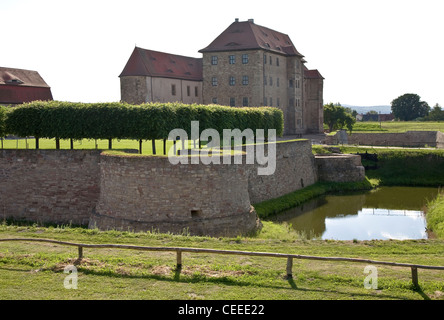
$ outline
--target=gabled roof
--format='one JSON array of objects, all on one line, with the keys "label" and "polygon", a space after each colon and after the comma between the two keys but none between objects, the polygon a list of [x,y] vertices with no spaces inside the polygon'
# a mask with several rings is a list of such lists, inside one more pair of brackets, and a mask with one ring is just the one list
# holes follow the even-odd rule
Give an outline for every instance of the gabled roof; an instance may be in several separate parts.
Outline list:
[{"label": "gabled roof", "polygon": [[237,18],[236,21],[232,24],[213,41],[210,45],[205,48],[200,50],[201,53],[210,52],[232,51],[243,50],[261,49],[289,56],[295,56],[304,57],[296,49],[289,36],[280,32],[255,24],[253,20],[239,22]]},{"label": "gabled roof", "polygon": [[25,86],[38,87],[42,87],[49,88],[49,87],[37,71],[28,70],[12,68],[0,67],[0,85],[6,84],[8,85],[12,84]]},{"label": "gabled roof", "polygon": [[320,73],[317,69],[309,70],[306,67],[304,70],[304,77],[308,79],[325,79]]},{"label": "gabled roof", "polygon": [[39,100],[45,101],[49,100],[53,100],[51,89],[39,74],[39,72],[28,70],[12,68],[0,67],[0,104],[19,104]]},{"label": "gabled roof", "polygon": [[146,76],[172,78],[186,80],[201,81],[203,77],[202,66],[202,59],[182,56],[135,47],[135,48],[127,63],[119,77],[128,76]]}]

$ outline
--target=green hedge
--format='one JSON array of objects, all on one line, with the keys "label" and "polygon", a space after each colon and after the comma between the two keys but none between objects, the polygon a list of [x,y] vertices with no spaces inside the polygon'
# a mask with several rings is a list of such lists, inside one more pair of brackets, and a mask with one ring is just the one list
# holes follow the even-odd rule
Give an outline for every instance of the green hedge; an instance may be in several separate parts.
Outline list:
[{"label": "green hedge", "polygon": [[198,120],[200,131],[210,128],[214,129],[222,134],[224,129],[238,129],[243,130],[250,127],[255,133],[257,129],[265,129],[265,133],[270,129],[276,129],[276,136],[283,136],[283,114],[280,109],[267,107],[255,108],[236,108],[213,105],[189,105],[177,103],[154,103],[138,105],[131,105],[124,103],[77,103],[53,101],[46,102],[36,101],[11,109],[6,119],[6,133],[23,137],[30,136],[41,138],[76,139],[131,139],[144,140],[167,139],[170,131],[177,128],[183,129],[191,136],[191,121]]},{"label": "green hedge", "polygon": [[6,107],[0,106],[0,138],[4,137],[6,134],[6,125],[7,109]]}]

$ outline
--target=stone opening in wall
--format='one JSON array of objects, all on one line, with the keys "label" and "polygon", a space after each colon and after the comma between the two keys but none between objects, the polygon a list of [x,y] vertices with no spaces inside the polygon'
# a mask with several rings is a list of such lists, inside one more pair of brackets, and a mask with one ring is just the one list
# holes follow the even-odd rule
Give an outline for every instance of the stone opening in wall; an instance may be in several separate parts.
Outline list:
[{"label": "stone opening in wall", "polygon": [[302,177],[301,180],[301,187],[304,188],[304,182]]},{"label": "stone opening in wall", "polygon": [[191,217],[193,218],[197,218],[201,217],[202,211],[200,210],[191,210]]}]

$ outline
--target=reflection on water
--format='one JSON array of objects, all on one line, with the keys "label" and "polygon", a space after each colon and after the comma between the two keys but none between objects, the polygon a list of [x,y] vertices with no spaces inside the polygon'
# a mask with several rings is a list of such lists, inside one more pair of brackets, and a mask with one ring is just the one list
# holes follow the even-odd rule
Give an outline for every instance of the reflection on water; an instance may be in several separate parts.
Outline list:
[{"label": "reflection on water", "polygon": [[428,236],[426,232],[426,223],[423,209],[427,202],[437,196],[438,188],[400,187],[383,187],[378,189],[363,193],[332,195],[323,196],[311,201],[300,207],[292,209],[275,217],[274,221],[284,221],[291,224],[294,229],[310,238],[346,240],[396,239],[400,240],[409,239],[426,239]]}]

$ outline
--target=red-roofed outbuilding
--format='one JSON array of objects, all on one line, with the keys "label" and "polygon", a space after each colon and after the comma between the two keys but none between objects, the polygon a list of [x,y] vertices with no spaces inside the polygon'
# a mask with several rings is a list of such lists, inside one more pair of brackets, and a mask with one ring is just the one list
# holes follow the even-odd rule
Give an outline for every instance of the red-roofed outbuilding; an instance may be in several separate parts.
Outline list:
[{"label": "red-roofed outbuilding", "polygon": [[0,105],[16,105],[37,100],[47,101],[49,100],[53,100],[51,89],[37,71],[12,68],[0,67]]}]

